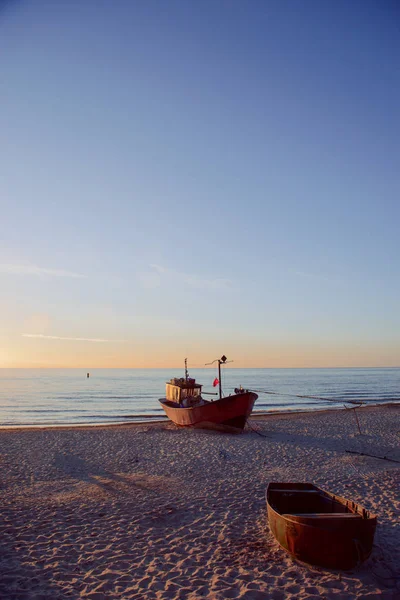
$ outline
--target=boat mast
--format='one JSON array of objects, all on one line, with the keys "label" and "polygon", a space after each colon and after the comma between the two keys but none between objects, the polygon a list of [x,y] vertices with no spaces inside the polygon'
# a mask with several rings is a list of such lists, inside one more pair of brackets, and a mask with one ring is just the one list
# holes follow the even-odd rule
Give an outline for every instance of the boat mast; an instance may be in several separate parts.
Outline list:
[{"label": "boat mast", "polygon": [[188,375],[189,377],[187,366],[187,358],[185,358],[185,379],[187,383],[188,379]]},{"label": "boat mast", "polygon": [[219,390],[219,399],[222,399],[222,390],[221,371],[221,364],[225,364],[227,358],[224,354],[221,358],[222,359],[218,359],[218,370]]}]

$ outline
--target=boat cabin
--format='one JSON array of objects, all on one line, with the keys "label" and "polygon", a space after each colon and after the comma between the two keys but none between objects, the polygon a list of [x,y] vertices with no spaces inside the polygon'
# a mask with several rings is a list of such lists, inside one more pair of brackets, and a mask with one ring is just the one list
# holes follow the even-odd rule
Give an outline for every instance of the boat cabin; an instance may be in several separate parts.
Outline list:
[{"label": "boat cabin", "polygon": [[202,400],[201,395],[202,385],[197,383],[194,378],[174,378],[166,383],[166,400],[177,404],[180,406],[192,406],[200,404]]},{"label": "boat cabin", "polygon": [[190,377],[184,378],[179,378],[175,377],[166,383],[166,400],[169,406],[180,408],[190,408],[196,406],[200,406],[203,404],[207,404],[207,400],[201,397],[201,389],[203,386],[196,382],[196,380]]}]

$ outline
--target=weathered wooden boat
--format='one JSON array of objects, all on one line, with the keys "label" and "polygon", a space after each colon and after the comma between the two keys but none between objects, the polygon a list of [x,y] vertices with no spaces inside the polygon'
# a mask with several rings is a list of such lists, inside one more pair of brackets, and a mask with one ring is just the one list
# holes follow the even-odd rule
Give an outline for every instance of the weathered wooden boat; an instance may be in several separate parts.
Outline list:
[{"label": "weathered wooden boat", "polygon": [[270,527],[279,544],[297,559],[311,564],[329,568],[347,570],[355,567],[370,556],[372,549],[377,517],[358,504],[321,489],[310,483],[270,483],[267,489],[267,508]]},{"label": "weathered wooden boat", "polygon": [[218,362],[219,378],[215,380],[219,385],[219,399],[212,401],[203,398],[201,384],[196,383],[195,379],[189,377],[185,359],[185,377],[172,379],[166,383],[166,397],[158,400],[167,415],[177,426],[213,429],[217,429],[235,433],[242,431],[252,411],[255,402],[258,397],[256,393],[241,389],[236,389],[233,395],[223,397],[221,383],[221,365],[227,361],[224,355]]}]

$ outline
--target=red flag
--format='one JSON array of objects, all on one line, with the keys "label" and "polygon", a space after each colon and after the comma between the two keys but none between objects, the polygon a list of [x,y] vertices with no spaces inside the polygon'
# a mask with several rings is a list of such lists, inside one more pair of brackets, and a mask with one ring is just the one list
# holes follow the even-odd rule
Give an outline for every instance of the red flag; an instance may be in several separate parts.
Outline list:
[{"label": "red flag", "polygon": [[219,381],[216,377],[213,382],[213,387],[216,387],[219,383]]}]

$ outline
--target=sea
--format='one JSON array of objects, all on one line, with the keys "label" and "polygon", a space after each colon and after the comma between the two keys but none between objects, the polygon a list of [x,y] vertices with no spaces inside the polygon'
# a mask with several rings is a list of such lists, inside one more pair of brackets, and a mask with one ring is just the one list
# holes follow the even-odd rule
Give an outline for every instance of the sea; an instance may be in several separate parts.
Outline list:
[{"label": "sea", "polygon": [[[136,421],[148,421],[165,419],[165,415],[158,401],[165,393],[165,382],[173,377],[180,377],[184,374],[175,369],[92,369],[89,373],[83,369],[0,369],[0,427],[10,427],[112,424]],[[222,386],[224,395],[234,394],[234,388],[241,387],[259,392],[254,409],[255,413],[290,411],[313,411],[328,408],[340,408],[353,406],[352,402],[359,401],[370,405],[391,402],[400,402],[400,368],[385,368],[275,369],[271,368],[247,369],[231,368],[227,366],[222,369]],[[213,399],[219,388],[212,385],[217,375],[215,368],[191,369],[189,374],[203,385],[203,391],[208,393],[206,398]]]}]

